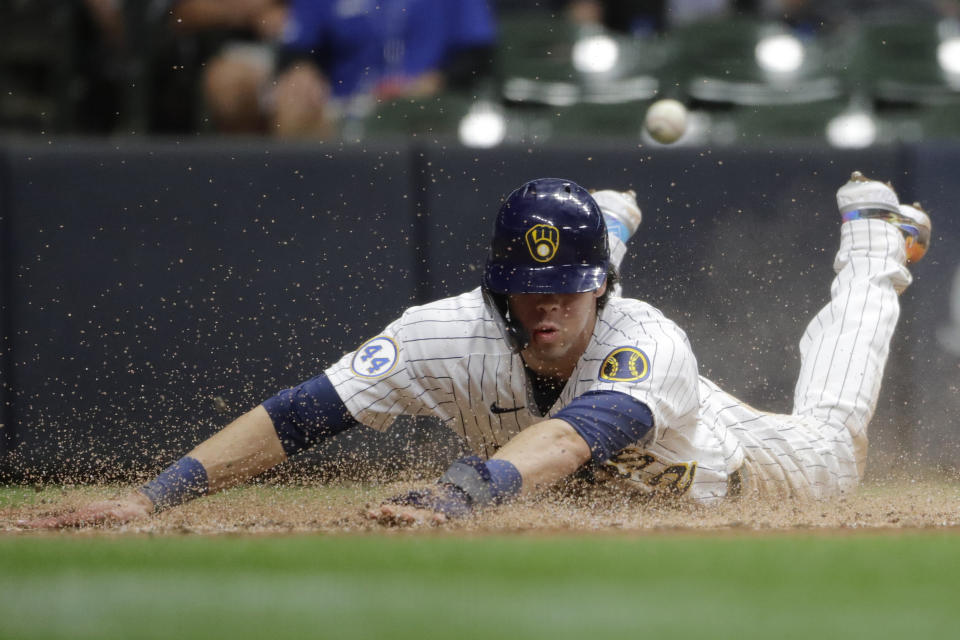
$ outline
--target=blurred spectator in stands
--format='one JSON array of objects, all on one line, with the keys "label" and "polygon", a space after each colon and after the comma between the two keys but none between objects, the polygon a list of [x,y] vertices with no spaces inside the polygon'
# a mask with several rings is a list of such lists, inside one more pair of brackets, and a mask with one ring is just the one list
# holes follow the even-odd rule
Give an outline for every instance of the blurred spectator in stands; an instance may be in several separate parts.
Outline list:
[{"label": "blurred spectator in stands", "polygon": [[911,21],[935,19],[942,17],[957,17],[960,4],[955,0],[914,0],[907,2],[900,0],[766,0],[767,14],[778,14],[787,22],[802,29],[813,30],[830,29],[858,23],[864,21],[893,22],[901,20]]},{"label": "blurred spectator in stands", "polygon": [[[205,44],[207,48],[215,47],[214,51],[205,52],[202,74],[202,90],[203,100],[219,130],[230,132],[254,131],[262,127],[257,107],[257,86],[249,87],[245,86],[251,76],[266,77],[273,69],[275,43],[280,39],[288,12],[288,0],[178,0],[173,8],[171,17],[176,30],[181,33],[219,33],[218,42]],[[243,100],[251,102],[248,107]]]},{"label": "blurred spectator in stands", "polygon": [[759,4],[765,0],[570,0],[565,4],[570,18],[577,23],[600,24],[611,30],[640,36],[663,32],[670,28],[699,20],[725,17],[738,13],[756,12]]},{"label": "blurred spectator in stands", "polygon": [[570,18],[577,23],[600,24],[611,30],[639,35],[665,31],[671,27],[702,19],[720,18],[735,15],[753,15],[758,17],[784,21],[804,29],[817,30],[827,26],[838,26],[865,19],[891,20],[902,19],[914,20],[936,17],[959,17],[960,7],[958,0],[914,0],[908,3],[901,0],[568,0],[565,4]]},{"label": "blurred spectator in stands", "polygon": [[[229,65],[237,57],[245,64],[266,64],[272,57],[272,41],[280,36],[286,16],[287,0],[167,0],[165,8],[162,0],[155,0],[151,8],[162,13],[162,27],[151,54],[152,94],[150,107],[154,113],[151,119],[151,130],[162,133],[194,131],[199,125],[211,66]],[[156,19],[146,14],[145,19],[148,24]]]},{"label": "blurred spectator in stands", "polygon": [[108,133],[116,127],[122,98],[122,55],[127,45],[122,7],[114,0],[84,0],[79,9],[74,27],[76,42],[72,69],[76,75],[75,104],[76,113],[70,124],[74,132],[91,133]]},{"label": "blurred spectator in stands", "polygon": [[286,17],[286,0],[177,0],[172,9],[172,17],[178,28],[187,30],[228,29],[245,34],[251,34],[263,39],[269,39],[279,36]]},{"label": "blurred spectator in stands", "polygon": [[282,137],[301,136],[327,137],[334,135],[342,118],[369,105],[373,100],[409,96],[431,95],[445,88],[466,86],[491,70],[495,33],[493,14],[486,0],[294,0],[290,3],[284,29],[277,42],[276,60],[235,56],[229,61],[221,57],[210,63],[205,84],[208,108],[216,126],[224,132],[269,132]]},{"label": "blurred spectator in stands", "polygon": [[102,40],[113,48],[119,48],[123,45],[124,33],[124,27],[122,9],[120,3],[115,0],[84,0],[84,5],[89,15],[98,28]]}]

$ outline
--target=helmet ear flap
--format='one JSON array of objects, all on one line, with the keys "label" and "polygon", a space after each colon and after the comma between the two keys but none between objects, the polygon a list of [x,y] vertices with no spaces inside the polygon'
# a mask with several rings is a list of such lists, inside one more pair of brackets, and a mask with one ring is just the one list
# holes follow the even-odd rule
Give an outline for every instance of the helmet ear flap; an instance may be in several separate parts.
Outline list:
[{"label": "helmet ear flap", "polygon": [[513,352],[519,353],[529,345],[530,335],[522,325],[510,316],[508,295],[504,294],[497,294],[483,286],[482,291],[484,301],[502,332],[508,345]]}]

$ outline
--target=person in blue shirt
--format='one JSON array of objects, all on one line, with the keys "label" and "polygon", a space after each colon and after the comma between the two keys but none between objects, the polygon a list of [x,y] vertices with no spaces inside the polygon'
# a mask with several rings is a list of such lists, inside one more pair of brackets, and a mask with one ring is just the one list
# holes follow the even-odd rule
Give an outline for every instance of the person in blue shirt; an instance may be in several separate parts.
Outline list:
[{"label": "person in blue shirt", "polygon": [[227,131],[265,130],[283,137],[328,137],[335,134],[342,117],[367,111],[379,99],[431,95],[446,87],[466,86],[491,70],[496,31],[493,13],[487,0],[294,0],[288,5],[286,22],[271,61],[235,57],[231,62],[212,61],[206,80],[207,103],[215,123]]}]

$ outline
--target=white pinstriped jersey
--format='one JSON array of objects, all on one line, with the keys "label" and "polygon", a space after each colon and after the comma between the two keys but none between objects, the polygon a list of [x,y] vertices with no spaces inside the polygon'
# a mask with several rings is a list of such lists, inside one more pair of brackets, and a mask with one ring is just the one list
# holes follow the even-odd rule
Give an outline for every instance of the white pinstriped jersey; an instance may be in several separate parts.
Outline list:
[{"label": "white pinstriped jersey", "polygon": [[[882,375],[899,313],[898,293],[911,284],[902,237],[896,227],[879,220],[855,220],[842,225],[830,302],[813,318],[800,342],[801,365],[792,415],[763,412],[740,401],[697,374],[696,362],[684,333],[656,309],[640,301],[612,297],[600,315],[590,343],[548,417],[556,413],[577,396],[591,390],[616,390],[636,397],[651,408],[656,426],[648,441],[625,448],[606,468],[630,485],[647,491],[666,488],[706,502],[727,495],[729,474],[740,470],[745,489],[769,495],[798,495],[821,498],[852,489],[859,481],[865,465],[868,423],[876,407]],[[476,452],[487,456],[524,428],[544,418],[536,410],[521,358],[510,351],[478,290],[409,310],[382,333],[339,361],[326,372],[346,406],[359,421],[382,431],[399,414],[437,415],[464,437]]]},{"label": "white pinstriped jersey", "polygon": [[[629,394],[646,404],[653,414],[655,429],[641,446],[646,465],[631,464],[625,473],[644,483],[688,490],[695,498],[725,493],[727,473],[720,437],[697,419],[700,406],[698,368],[685,334],[653,306],[636,300],[611,298],[599,315],[591,341],[557,400],[545,417],[538,412],[520,355],[510,351],[478,288],[465,294],[409,309],[383,332],[340,360],[326,372],[348,409],[361,422],[376,429],[386,429],[397,414],[437,416],[464,437],[472,450],[487,457],[521,430],[556,413],[587,391],[612,390]],[[622,455],[635,460],[638,451],[632,448]]]}]

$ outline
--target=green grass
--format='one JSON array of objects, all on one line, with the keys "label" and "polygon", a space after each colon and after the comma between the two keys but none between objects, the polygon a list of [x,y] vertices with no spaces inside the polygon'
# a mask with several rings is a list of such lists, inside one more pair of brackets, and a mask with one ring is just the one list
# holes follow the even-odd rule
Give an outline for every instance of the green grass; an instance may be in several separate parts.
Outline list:
[{"label": "green grass", "polygon": [[0,638],[606,638],[865,638],[954,637],[960,620],[956,605],[960,565],[960,536],[942,532],[909,534],[740,536],[546,537],[524,535],[462,538],[449,535],[400,535],[248,537],[150,537],[12,536],[0,539]]},{"label": "green grass", "polygon": [[38,503],[38,494],[43,490],[36,490],[30,487],[24,486],[0,486],[0,509],[15,508]]}]

